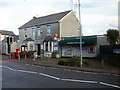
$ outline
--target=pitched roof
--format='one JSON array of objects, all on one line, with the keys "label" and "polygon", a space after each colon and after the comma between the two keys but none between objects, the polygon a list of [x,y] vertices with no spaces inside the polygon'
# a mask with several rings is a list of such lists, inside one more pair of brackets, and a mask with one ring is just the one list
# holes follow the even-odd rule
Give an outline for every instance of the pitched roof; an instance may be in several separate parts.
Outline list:
[{"label": "pitched roof", "polygon": [[0,30],[0,33],[3,35],[9,35],[14,36],[15,35],[12,31]]},{"label": "pitched roof", "polygon": [[[15,42],[19,40],[19,35],[15,35],[11,37],[13,37],[13,42]],[[6,38],[1,41],[3,42],[7,42],[7,38]]]},{"label": "pitched roof", "polygon": [[60,20],[66,15],[70,12],[72,11],[70,10],[68,11],[58,13],[45,16],[37,18],[35,17],[31,20],[19,28],[20,29],[27,28],[32,26],[44,24],[48,23],[57,22]]},{"label": "pitched roof", "polygon": [[34,41],[32,38],[27,38],[22,42]]}]

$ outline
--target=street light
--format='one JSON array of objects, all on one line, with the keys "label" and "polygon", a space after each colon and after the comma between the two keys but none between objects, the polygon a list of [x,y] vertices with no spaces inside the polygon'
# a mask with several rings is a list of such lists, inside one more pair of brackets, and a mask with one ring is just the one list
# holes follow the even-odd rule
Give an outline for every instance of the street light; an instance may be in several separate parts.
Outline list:
[{"label": "street light", "polygon": [[78,0],[79,8],[79,23],[80,23],[79,27],[80,37],[80,67],[82,67],[82,33],[81,22],[80,9],[80,0]]}]

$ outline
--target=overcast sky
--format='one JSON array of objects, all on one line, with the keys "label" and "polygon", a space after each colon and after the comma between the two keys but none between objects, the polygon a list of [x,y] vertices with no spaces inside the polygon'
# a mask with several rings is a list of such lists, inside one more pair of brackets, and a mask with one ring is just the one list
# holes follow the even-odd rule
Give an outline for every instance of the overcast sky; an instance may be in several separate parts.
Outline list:
[{"label": "overcast sky", "polygon": [[[47,15],[56,13],[61,12],[68,10],[74,10],[75,13],[76,11],[76,15],[78,18],[78,12],[77,1],[79,0],[0,0],[0,30],[7,30],[11,31],[12,30],[15,34],[19,34],[19,32],[18,28],[27,22],[32,19],[33,16],[38,16],[38,17]],[[83,35],[97,35],[106,34],[106,31],[111,28],[117,29],[118,27],[118,1],[120,1],[120,0],[80,0],[81,2],[81,19]]]}]

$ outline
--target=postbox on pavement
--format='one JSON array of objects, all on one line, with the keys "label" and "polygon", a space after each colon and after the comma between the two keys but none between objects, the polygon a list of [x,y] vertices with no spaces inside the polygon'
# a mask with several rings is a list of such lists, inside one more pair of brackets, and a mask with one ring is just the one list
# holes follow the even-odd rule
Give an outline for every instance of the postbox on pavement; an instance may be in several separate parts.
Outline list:
[{"label": "postbox on pavement", "polygon": [[20,49],[16,49],[16,55],[19,59],[20,55]]}]

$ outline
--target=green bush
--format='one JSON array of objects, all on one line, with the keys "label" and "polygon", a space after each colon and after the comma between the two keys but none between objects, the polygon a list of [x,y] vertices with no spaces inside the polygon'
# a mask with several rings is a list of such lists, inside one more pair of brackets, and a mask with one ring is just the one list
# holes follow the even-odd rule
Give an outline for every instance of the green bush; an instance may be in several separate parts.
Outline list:
[{"label": "green bush", "polygon": [[79,66],[80,64],[80,58],[76,56],[71,57],[73,58],[67,59],[69,58],[65,59],[61,59],[58,63],[60,65],[66,65],[75,66]]},{"label": "green bush", "polygon": [[88,65],[88,63],[89,65],[88,60],[84,60],[82,61],[83,65]]},{"label": "green bush", "polygon": [[74,56],[70,59],[69,64],[71,66],[79,66],[80,64],[80,58],[78,56]]},{"label": "green bush", "polygon": [[68,61],[70,60],[67,59],[62,59],[57,63],[60,65],[68,65]]},{"label": "green bush", "polygon": [[21,51],[20,55],[28,55],[28,52],[26,51]]},{"label": "green bush", "polygon": [[56,52],[52,52],[52,58],[56,58]]},{"label": "green bush", "polygon": [[[62,59],[57,63],[60,65],[65,65],[76,66],[80,66],[80,58],[77,56],[72,56],[74,57],[67,59],[69,58],[63,59]],[[83,65],[88,65],[88,60],[83,60],[82,63],[83,61]]]}]

